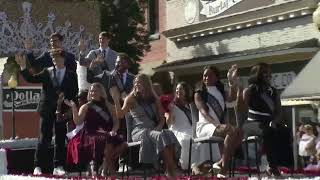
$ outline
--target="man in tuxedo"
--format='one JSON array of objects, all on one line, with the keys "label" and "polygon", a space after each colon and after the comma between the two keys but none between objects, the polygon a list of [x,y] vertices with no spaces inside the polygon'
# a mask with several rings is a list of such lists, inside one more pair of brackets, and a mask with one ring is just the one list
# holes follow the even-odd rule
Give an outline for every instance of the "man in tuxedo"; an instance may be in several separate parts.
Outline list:
[{"label": "man in tuxedo", "polygon": [[[50,51],[47,51],[43,53],[38,57],[36,58],[31,50],[32,49],[27,49],[27,58],[31,66],[35,71],[37,73],[46,68],[54,66],[52,59],[50,55]],[[65,59],[65,65],[67,69],[71,71],[76,72],[77,65],[76,62],[74,54],[64,51]],[[63,36],[58,33],[52,33],[50,37],[50,43],[51,49],[63,49],[62,45],[63,40]],[[33,46],[26,46],[30,48]]]},{"label": "man in tuxedo", "polygon": [[[100,82],[104,87],[106,91],[108,96],[108,99],[112,104],[114,100],[111,98],[110,90],[112,87],[119,91],[123,99],[131,92],[133,85],[134,75],[128,72],[129,64],[130,59],[128,55],[124,53],[118,53],[118,57],[116,58],[115,65],[115,69],[112,71],[104,70],[101,74],[95,75],[94,70],[96,66],[98,66],[99,65],[91,61],[89,68],[87,72],[87,80],[89,83]],[[119,103],[123,100],[119,99],[118,99]]]},{"label": "man in tuxedo", "polygon": [[94,74],[96,75],[100,74],[105,70],[110,71],[114,70],[115,66],[115,62],[117,57],[117,52],[116,52],[109,47],[109,43],[112,37],[112,34],[107,32],[101,32],[99,35],[99,49],[91,50],[86,57],[84,54],[85,47],[84,46],[84,42],[82,41],[79,42],[80,54],[80,56],[79,61],[80,65],[88,67],[92,63],[96,64],[93,69],[91,69]]},{"label": "man in tuxedo", "polygon": [[48,154],[48,149],[51,144],[53,133],[53,126],[55,129],[54,168],[53,175],[65,175],[64,167],[66,156],[65,142],[66,136],[66,121],[60,119],[61,109],[61,102],[63,102],[63,98],[66,99],[75,101],[78,91],[77,76],[74,72],[67,69],[65,65],[65,61],[66,57],[65,52],[61,49],[51,49],[50,54],[53,63],[53,67],[43,69],[40,73],[32,75],[26,65],[26,59],[20,55],[16,55],[16,61],[19,65],[21,69],[21,73],[25,80],[31,83],[42,83],[42,90],[40,100],[38,107],[38,111],[40,115],[41,128],[39,140],[35,154],[35,165],[34,174],[38,175],[42,174],[41,167],[45,167],[48,166],[46,161]]}]

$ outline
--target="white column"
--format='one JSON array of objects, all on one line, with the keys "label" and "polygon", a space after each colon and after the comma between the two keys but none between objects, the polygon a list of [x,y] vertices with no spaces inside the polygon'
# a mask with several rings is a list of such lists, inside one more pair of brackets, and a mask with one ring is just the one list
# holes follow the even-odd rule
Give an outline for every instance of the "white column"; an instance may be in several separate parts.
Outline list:
[{"label": "white column", "polygon": [[298,147],[296,135],[296,108],[294,105],[292,108],[292,126],[293,142],[293,149],[294,165],[294,169],[296,170],[298,166]]},{"label": "white column", "polygon": [[4,69],[4,65],[7,61],[7,58],[0,58],[0,139],[3,139],[3,110],[2,112],[3,108],[3,102],[2,98],[3,96],[2,92],[3,94],[2,87],[3,89],[2,74]]}]

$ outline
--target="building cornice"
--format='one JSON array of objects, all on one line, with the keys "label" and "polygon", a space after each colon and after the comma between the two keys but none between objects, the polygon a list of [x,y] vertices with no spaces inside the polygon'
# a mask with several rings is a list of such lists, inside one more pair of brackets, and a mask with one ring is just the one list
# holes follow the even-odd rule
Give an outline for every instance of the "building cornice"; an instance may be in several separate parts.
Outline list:
[{"label": "building cornice", "polygon": [[227,32],[268,24],[287,20],[301,17],[311,15],[317,7],[317,0],[300,0],[298,1],[293,1],[280,4],[275,4],[267,6],[257,8],[242,12],[224,16],[219,17],[204,21],[194,24],[172,29],[167,30],[162,33],[172,41],[179,42],[201,37],[214,35]]}]

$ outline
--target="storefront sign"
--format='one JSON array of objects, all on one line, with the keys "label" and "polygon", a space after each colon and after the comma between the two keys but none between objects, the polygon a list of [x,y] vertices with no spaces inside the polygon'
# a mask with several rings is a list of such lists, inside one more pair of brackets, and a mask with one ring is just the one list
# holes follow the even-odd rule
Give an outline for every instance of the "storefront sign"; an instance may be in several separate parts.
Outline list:
[{"label": "storefront sign", "polygon": [[218,0],[212,1],[204,0],[200,0],[201,4],[202,4],[202,8],[200,12],[200,14],[204,15],[208,18],[216,16],[222,13],[243,0]]},{"label": "storefront sign", "polygon": [[[282,73],[272,73],[271,85],[277,89],[284,89],[293,81],[296,76],[296,73],[294,72],[284,72]],[[241,83],[243,87],[247,87],[248,85],[248,81],[249,77],[247,76],[242,76],[238,79],[240,79],[240,83]],[[228,84],[226,79],[221,80],[224,82],[226,89],[228,86]]]},{"label": "storefront sign", "polygon": [[294,79],[296,77],[296,73],[294,72],[285,72],[283,73],[273,73],[272,76],[271,84],[277,89],[283,89],[287,87]]},{"label": "storefront sign", "polygon": [[[19,87],[14,90],[14,96],[15,111],[19,112],[32,111],[36,111],[38,103],[40,99],[41,88],[39,87]],[[11,94],[12,96],[12,90],[8,87],[4,87],[3,90],[3,111],[12,111],[12,99]]]}]

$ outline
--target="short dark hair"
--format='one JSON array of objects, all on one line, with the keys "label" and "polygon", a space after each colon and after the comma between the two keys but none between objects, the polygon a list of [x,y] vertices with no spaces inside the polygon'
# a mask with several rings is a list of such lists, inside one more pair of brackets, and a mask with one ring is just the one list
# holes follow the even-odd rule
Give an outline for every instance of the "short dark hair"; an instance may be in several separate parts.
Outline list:
[{"label": "short dark hair", "polygon": [[50,40],[51,39],[55,37],[58,38],[59,41],[63,41],[63,36],[60,34],[56,32],[54,34],[53,32],[50,36]]},{"label": "short dark hair", "polygon": [[127,63],[130,63],[131,61],[130,57],[125,53],[121,52],[119,53],[118,54],[119,57],[122,61],[122,59],[127,61]]},{"label": "short dark hair", "polygon": [[98,35],[100,36],[108,38],[110,40],[111,40],[113,36],[112,33],[104,31],[103,31]]}]

